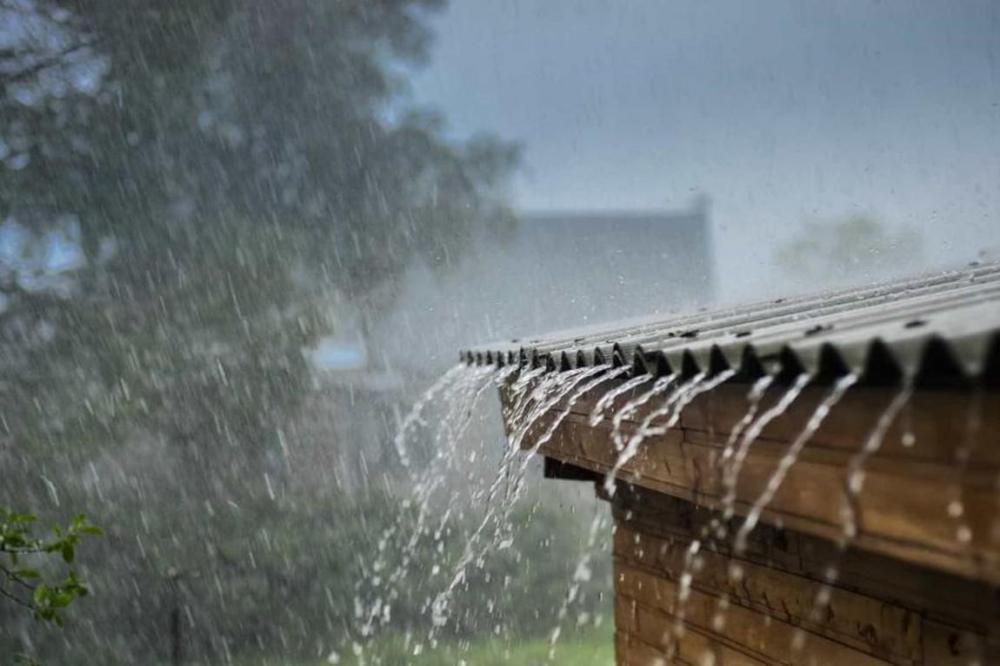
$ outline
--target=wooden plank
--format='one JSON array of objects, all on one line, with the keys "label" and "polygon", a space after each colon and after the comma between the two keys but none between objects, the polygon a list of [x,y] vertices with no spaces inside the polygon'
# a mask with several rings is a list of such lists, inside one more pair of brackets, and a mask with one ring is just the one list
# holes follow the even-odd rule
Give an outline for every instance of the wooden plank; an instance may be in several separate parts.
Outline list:
[{"label": "wooden plank", "polygon": [[[993,469],[971,469],[962,474],[952,466],[916,461],[876,461],[867,467],[865,487],[857,500],[859,533],[857,545],[915,562],[1000,583],[1000,544],[992,538],[998,500]],[[718,507],[724,492],[719,473],[718,452],[724,442],[681,431],[673,431],[644,442],[635,458],[624,466],[619,478],[685,499]],[[802,531],[833,539],[839,538],[848,453],[806,448],[786,477],[764,514],[765,521],[791,525]],[[542,453],[605,474],[613,465],[614,454],[606,428],[594,428],[574,418],[566,418]],[[763,491],[786,447],[781,443],[756,441],[742,468],[737,485],[737,511],[744,514]],[[960,521],[947,513],[951,497],[960,497],[964,514]],[[959,537],[962,528],[970,529],[968,542]]]},{"label": "wooden plank", "polygon": [[[824,585],[819,581],[744,559],[736,559],[706,548],[699,553],[700,565],[694,574],[693,585],[697,589],[717,597],[727,596],[731,603],[782,618],[787,622],[889,660],[897,662],[918,660],[921,654],[920,613],[878,599],[838,587],[831,588],[829,606],[820,618],[813,619],[814,603]],[[615,554],[620,560],[632,562],[650,572],[676,583],[683,568],[687,543],[681,540],[667,541],[619,525],[615,534]],[[731,579],[729,566],[737,562],[744,576],[738,581]]]},{"label": "wooden plank", "polygon": [[[921,390],[915,393],[887,433],[879,457],[897,460],[919,460],[953,464],[958,448],[967,447],[971,450],[971,463],[1000,466],[1000,451],[990,433],[1000,432],[1000,393],[982,389],[977,402],[970,391]],[[812,440],[812,446],[853,451],[857,450],[897,391],[890,389],[862,387],[850,390],[828,416]],[[727,434],[747,411],[746,387],[724,384],[715,392],[698,397],[685,409],[681,419],[681,428]],[[799,432],[829,389],[808,387],[783,415],[772,421],[764,431],[763,437],[779,441],[789,441]],[[766,407],[776,399],[782,389],[774,386],[762,406]],[[977,417],[981,422],[977,432],[969,429],[970,417]]]},{"label": "wooden plank", "polygon": [[[971,463],[1000,467],[1000,447],[995,446],[991,433],[1000,432],[1000,392],[981,388],[977,398],[972,391],[921,390],[916,392],[887,433],[879,455],[885,458],[951,463],[955,461],[957,449],[966,447],[971,449]],[[814,447],[856,451],[899,389],[857,387],[850,390],[825,420],[811,442]],[[726,383],[694,398],[683,410],[677,428],[727,436],[747,412],[749,384]],[[783,415],[772,421],[762,432],[761,439],[788,442],[798,433],[830,388],[808,386]],[[589,415],[595,404],[609,388],[621,384],[623,380],[613,380],[577,400],[572,409],[574,414]],[[758,414],[774,405],[787,387],[775,384],[768,389],[760,403]],[[648,389],[649,383],[617,398],[605,413],[614,414],[630,399]],[[628,421],[635,424],[664,402],[659,397],[638,410]],[[981,420],[977,432],[969,430],[970,415]],[[912,443],[903,435],[912,435]]]},{"label": "wooden plank", "polygon": [[[801,629],[773,615],[733,604],[721,615],[717,613],[718,598],[693,587],[684,607],[684,624],[708,636],[718,643],[751,655],[757,655],[766,663],[794,666],[810,663],[851,666],[884,666],[887,662],[816,634],[809,633],[800,648],[796,648],[796,635]],[[643,641],[664,647],[669,643],[670,631],[678,615],[677,586],[673,581],[655,576],[616,559],[615,573],[616,592],[637,602],[636,610],[639,635]]]},{"label": "wooden plank", "polygon": [[[766,508],[746,550],[735,557],[728,540],[704,545],[684,615],[685,631],[673,663],[697,666],[725,664],[1000,665],[1000,533],[1000,449],[994,440],[1000,429],[999,392],[919,391],[889,431],[882,446],[866,463],[864,488],[856,500],[859,533],[846,553],[831,543],[841,537],[847,470],[894,391],[868,388],[850,391],[804,448]],[[746,386],[726,385],[693,400],[673,430],[648,438],[621,470],[612,500],[615,519],[616,653],[619,663],[664,665],[671,630],[678,615],[677,592],[685,552],[692,538],[717,516],[724,492],[719,462],[731,429],[747,413]],[[538,452],[577,469],[573,475],[597,480],[598,493],[618,454],[612,445],[610,418],[593,428],[587,420],[593,405],[614,381],[572,406],[557,406],[539,420],[521,446],[530,449],[540,435],[551,435]],[[828,389],[808,388],[787,413],[770,423],[751,447],[736,486],[735,518],[728,526],[730,536],[767,485],[785,452]],[[839,571],[825,614],[813,615],[813,603],[832,565]],[[661,397],[623,422],[623,437],[632,436],[645,414],[662,404]],[[776,402],[784,389],[775,386],[762,400],[761,411]],[[737,583],[728,574],[734,560],[744,573]],[[717,611],[722,598],[728,599],[724,623]],[[793,647],[797,635],[808,638],[800,652]],[[643,388],[618,398],[616,408]]]},{"label": "wooden plank", "polygon": [[968,666],[972,664],[987,666],[995,666],[1000,663],[1000,652],[995,645],[989,645],[983,637],[964,629],[929,620],[924,620],[922,632],[924,640],[923,645],[924,663],[936,666]]},{"label": "wooden plank", "polygon": [[[762,524],[753,534],[741,559],[823,583],[829,567],[834,566],[839,570],[837,586],[908,609],[928,618],[966,628],[977,633],[1000,636],[1000,597],[993,588],[976,581],[896,560],[879,554],[853,549],[843,553],[827,540]],[[718,517],[710,509],[642,488],[623,486],[613,500],[615,526],[617,544],[621,547],[631,539],[637,541],[656,539],[682,549],[711,521]],[[704,548],[732,557],[728,541],[708,542]],[[635,554],[648,556],[648,548],[640,547]]]},{"label": "wooden plank", "polygon": [[[616,663],[620,666],[666,666],[666,655],[661,651],[640,641],[636,637],[628,636],[616,636]],[[687,664],[681,664],[681,666],[695,666]]]},{"label": "wooden plank", "polygon": [[720,637],[701,631],[698,627],[686,625],[684,633],[679,639],[674,639],[670,632],[673,619],[637,604],[638,629],[635,637],[642,645],[652,645],[660,655],[669,655],[669,645],[676,640],[674,662],[699,666],[706,664],[733,666],[759,666],[770,663],[725,642]]}]

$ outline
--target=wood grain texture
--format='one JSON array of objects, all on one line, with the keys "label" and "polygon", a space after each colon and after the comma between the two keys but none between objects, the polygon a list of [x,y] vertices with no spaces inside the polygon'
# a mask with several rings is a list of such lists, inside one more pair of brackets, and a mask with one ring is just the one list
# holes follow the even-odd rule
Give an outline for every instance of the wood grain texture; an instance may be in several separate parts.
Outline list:
[{"label": "wood grain texture", "polygon": [[[998,636],[998,601],[995,593],[980,583],[895,562],[889,558],[860,551],[837,557],[821,540],[784,529],[766,528],[759,532],[747,552],[735,557],[725,542],[706,541],[693,568],[684,569],[685,554],[692,539],[714,517],[711,512],[687,502],[641,489],[614,497],[615,613],[620,663],[641,663],[655,653],[664,665],[672,642],[677,640],[673,664],[894,664],[903,665],[1000,664],[1000,653],[990,640]],[[823,573],[835,560],[841,573],[830,589],[829,602],[818,611],[814,601],[825,583]],[[682,571],[693,573],[690,596],[680,612],[678,588]],[[686,631],[676,640],[673,629],[681,613]],[[741,576],[733,578],[734,564]]]},{"label": "wood grain texture", "polygon": [[[597,399],[618,382],[613,380],[571,405],[557,404],[534,424],[521,445],[530,449],[540,434],[553,431],[539,450],[554,477],[596,480],[597,493],[611,502],[615,519],[614,545],[616,652],[618,664],[713,666],[725,665],[1000,666],[1000,492],[1000,394],[995,392],[919,391],[890,427],[881,446],[866,462],[864,485],[855,502],[858,532],[846,550],[839,548],[850,465],[896,391],[866,388],[848,392],[805,446],[766,507],[743,552],[734,552],[731,539],[828,388],[807,388],[786,413],[768,424],[753,442],[735,483],[735,515],[728,522],[719,518],[724,496],[722,455],[733,428],[747,414],[747,386],[724,385],[691,401],[671,430],[646,438],[616,476],[613,496],[601,489],[617,458],[610,415],[594,427],[587,419]],[[627,440],[665,399],[662,395],[622,422],[620,435]],[[773,386],[760,403],[758,414],[776,403],[786,388]],[[687,602],[678,604],[683,571],[694,574]],[[686,552],[695,537],[703,543],[693,566],[685,570]],[[614,401],[608,415],[645,389],[640,387]]]},{"label": "wood grain texture", "polygon": [[[858,531],[855,547],[1000,585],[1000,441],[1000,397],[992,392],[964,395],[939,391],[918,393],[889,430],[879,451],[866,462],[864,485],[856,503]],[[864,388],[846,395],[811,438],[763,513],[762,521],[835,540],[842,535],[848,468],[895,391]],[[746,387],[724,385],[695,399],[683,410],[677,426],[666,433],[648,437],[617,476],[622,480],[718,509],[724,495],[721,458],[732,428],[747,412]],[[557,406],[538,420],[523,442],[527,448],[558,419],[555,433],[538,453],[604,475],[618,456],[612,444],[610,417],[593,427],[587,421],[594,402],[613,382],[579,400],[565,415],[566,405]],[[785,415],[771,422],[753,443],[737,479],[735,510],[744,515],[763,491],[779,462],[827,389],[809,387]],[[622,423],[622,436],[631,438],[648,411],[663,403],[661,397]],[[765,395],[760,410],[772,404],[785,389],[776,388]],[[612,413],[641,388],[617,399],[608,413]],[[913,436],[912,446],[903,444],[907,433]]]}]

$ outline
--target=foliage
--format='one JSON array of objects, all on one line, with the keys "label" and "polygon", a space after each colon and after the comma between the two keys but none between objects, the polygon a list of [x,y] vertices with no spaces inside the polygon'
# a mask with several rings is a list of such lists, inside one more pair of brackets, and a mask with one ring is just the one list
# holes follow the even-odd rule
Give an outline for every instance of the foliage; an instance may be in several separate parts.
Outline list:
[{"label": "foliage", "polygon": [[[101,535],[101,530],[87,522],[83,515],[76,515],[65,528],[55,525],[49,535],[37,536],[32,533],[37,518],[31,514],[13,512],[8,508],[0,507],[0,574],[4,577],[0,584],[0,594],[8,600],[30,611],[36,619],[63,625],[63,610],[77,599],[88,594],[88,588],[78,577],[72,566],[75,560],[76,547],[83,537]],[[69,569],[61,581],[45,579],[37,561],[47,556],[58,556]]]},{"label": "foliage", "polygon": [[[51,330],[53,343],[24,351],[24,397],[83,407],[68,417],[103,430],[141,426],[162,434],[176,446],[228,436],[251,446],[299,402],[305,370],[300,350],[331,330],[330,300],[339,296],[357,304],[382,298],[416,253],[439,266],[459,252],[477,226],[505,217],[505,209],[489,194],[515,160],[514,149],[486,139],[455,147],[442,139],[440,124],[424,114],[402,114],[398,123],[383,120],[386,108],[396,104],[394,79],[385,55],[417,60],[426,53],[427,35],[416,11],[437,5],[429,0],[331,3],[305,0],[277,4],[259,1],[110,3],[88,0],[40,5],[68,11],[62,24],[104,64],[103,84],[94,95],[81,93],[24,104],[16,94],[3,100],[9,127],[28,165],[0,173],[1,214],[40,234],[61,220],[70,226],[82,256],[70,298],[28,287],[18,276],[4,282],[9,305],[3,316],[10,328]],[[77,366],[75,377],[64,374],[67,357]],[[72,397],[87,394],[89,407]]]},{"label": "foliage", "polygon": [[[218,1],[0,0],[0,11],[26,30],[20,42],[0,50],[0,220],[12,235],[26,238],[21,254],[0,253],[0,443],[0,502],[36,507],[50,502],[84,510],[109,531],[81,566],[105,599],[89,609],[86,628],[70,627],[63,642],[39,640],[40,654],[112,662],[155,662],[168,652],[165,625],[173,613],[182,615],[185,648],[193,658],[213,660],[237,647],[269,645],[308,652],[308,637],[343,632],[351,612],[348,594],[356,572],[353,551],[376,526],[357,522],[358,514],[386,520],[392,506],[378,491],[349,497],[294,486],[287,439],[313,383],[303,351],[334,330],[348,308],[370,318],[392,301],[406,268],[417,259],[445,271],[477,235],[504,229],[512,217],[503,202],[503,182],[517,161],[517,148],[486,136],[459,143],[446,138],[440,117],[406,105],[401,67],[419,64],[428,54],[427,13],[440,7],[438,0],[224,0]],[[39,630],[7,618],[0,607],[0,652]],[[353,441],[323,442],[349,453]]]}]

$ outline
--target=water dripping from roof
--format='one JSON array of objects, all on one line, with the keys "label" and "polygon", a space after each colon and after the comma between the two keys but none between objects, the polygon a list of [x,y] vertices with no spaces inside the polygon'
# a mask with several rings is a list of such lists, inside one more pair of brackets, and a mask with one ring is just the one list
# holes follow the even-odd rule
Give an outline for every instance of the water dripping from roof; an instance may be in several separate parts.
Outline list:
[{"label": "water dripping from roof", "polygon": [[623,423],[637,412],[654,398],[670,389],[679,375],[672,374],[656,380],[650,389],[626,402],[615,414],[612,420],[612,442],[616,451],[621,451],[625,445],[622,429]]},{"label": "water dripping from roof", "polygon": [[662,405],[648,414],[646,416],[624,446],[606,475],[603,487],[605,492],[610,496],[614,495],[616,488],[616,477],[622,469],[637,453],[640,446],[647,436],[654,420],[670,413],[679,402],[689,393],[694,390],[705,377],[705,373],[701,372],[696,375],[686,382],[676,387],[669,395]]},{"label": "water dripping from roof", "polygon": [[737,484],[740,472],[752,445],[770,422],[784,414],[801,393],[812,377],[806,373],[801,373],[786,390],[774,405],[763,413],[752,422],[743,434],[732,458],[731,463],[723,472],[723,489],[724,493],[722,505],[723,519],[727,521],[733,517],[735,510]]},{"label": "water dripping from roof", "polygon": [[[818,622],[831,602],[833,594],[833,587],[839,578],[841,562],[844,555],[853,543],[859,531],[858,499],[863,489],[866,467],[870,458],[879,452],[889,430],[904,408],[910,404],[914,390],[913,376],[907,376],[902,386],[878,416],[875,424],[865,439],[861,449],[854,454],[848,463],[843,492],[843,505],[841,509],[841,531],[836,543],[836,550],[833,560],[824,567],[823,581],[814,598],[808,617],[810,622]],[[805,632],[798,632],[793,637],[792,647],[796,652],[804,647]]]},{"label": "water dripping from roof", "polygon": [[609,406],[611,406],[615,399],[653,380],[653,375],[646,373],[633,378],[608,391],[595,403],[594,407],[589,416],[588,422],[591,427],[595,427],[603,421],[605,412]]},{"label": "water dripping from roof", "polygon": [[738,554],[745,552],[748,537],[758,522],[762,513],[773,499],[793,465],[797,462],[803,448],[816,432],[832,409],[858,380],[858,374],[850,373],[838,379],[810,417],[802,430],[789,446],[779,462],[777,467],[769,478],[764,490],[754,503],[738,531],[734,540],[734,551]]},{"label": "water dripping from roof", "polygon": [[[451,599],[455,591],[466,579],[468,567],[491,550],[503,546],[501,537],[509,523],[510,509],[519,496],[522,478],[528,463],[513,467],[517,454],[522,453],[521,446],[533,425],[583,382],[610,369],[611,365],[599,365],[588,368],[580,368],[566,372],[536,373],[529,371],[513,383],[521,393],[520,398],[521,404],[515,406],[512,411],[517,417],[513,433],[509,438],[501,465],[486,497],[485,514],[466,542],[458,562],[452,570],[451,580],[445,588],[435,596],[430,606],[432,625],[428,638],[433,644],[437,635],[448,624]],[[505,494],[500,502],[494,501],[501,484],[513,473],[510,484],[513,490]],[[492,524],[494,538],[479,546],[482,536]],[[531,385],[533,378],[539,381]]]}]

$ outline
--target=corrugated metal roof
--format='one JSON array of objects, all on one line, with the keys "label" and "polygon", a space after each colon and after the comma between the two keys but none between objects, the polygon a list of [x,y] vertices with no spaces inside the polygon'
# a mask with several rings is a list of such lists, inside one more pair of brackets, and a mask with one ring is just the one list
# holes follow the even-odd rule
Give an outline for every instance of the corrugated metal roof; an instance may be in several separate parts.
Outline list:
[{"label": "corrugated metal roof", "polygon": [[530,339],[482,345],[460,353],[466,363],[542,365],[563,369],[608,362],[634,365],[637,372],[711,374],[730,368],[738,369],[738,377],[749,379],[768,373],[791,377],[805,371],[827,380],[854,371],[868,384],[896,384],[909,375],[922,385],[979,382],[1000,386],[1000,261],[897,282],[812,296],[777,300],[670,318],[651,318],[564,331]]}]

